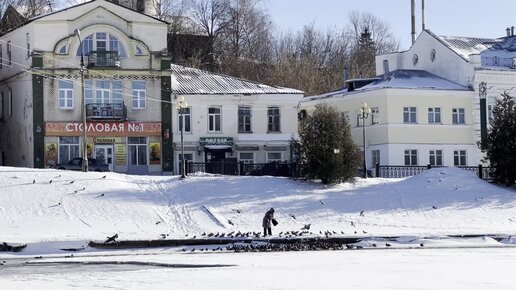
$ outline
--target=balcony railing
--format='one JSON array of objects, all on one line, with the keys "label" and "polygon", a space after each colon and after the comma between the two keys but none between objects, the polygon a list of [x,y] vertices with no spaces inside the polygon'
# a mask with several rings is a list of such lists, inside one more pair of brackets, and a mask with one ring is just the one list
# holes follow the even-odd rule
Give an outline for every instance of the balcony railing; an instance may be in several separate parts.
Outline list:
[{"label": "balcony railing", "polygon": [[87,68],[93,68],[97,67],[102,68],[119,68],[120,66],[119,53],[116,51],[90,51],[87,56]]},{"label": "balcony railing", "polygon": [[124,103],[94,103],[86,105],[86,116],[88,120],[114,120],[125,121],[127,118],[127,109]]}]

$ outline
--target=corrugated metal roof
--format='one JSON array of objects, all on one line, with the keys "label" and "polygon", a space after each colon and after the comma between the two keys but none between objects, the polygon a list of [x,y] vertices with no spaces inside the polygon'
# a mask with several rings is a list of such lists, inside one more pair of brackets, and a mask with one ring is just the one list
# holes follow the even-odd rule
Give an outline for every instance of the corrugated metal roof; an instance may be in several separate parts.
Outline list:
[{"label": "corrugated metal roof", "polygon": [[469,61],[469,56],[472,54],[479,54],[489,48],[494,44],[500,42],[500,39],[482,38],[467,37],[453,36],[437,36],[430,31],[426,30],[428,32],[445,45],[464,59]]},{"label": "corrugated metal roof", "polygon": [[444,79],[426,71],[420,70],[396,70],[391,72],[390,72],[387,78],[383,78],[383,75],[378,77],[378,79],[369,84],[350,92],[346,89],[339,90],[337,91],[315,96],[308,96],[303,98],[301,102],[307,102],[331,98],[345,97],[346,95],[381,89],[417,89],[440,90],[465,91],[472,90],[468,88]]},{"label": "corrugated metal roof", "polygon": [[171,64],[171,85],[173,93],[182,94],[304,94],[304,92],[296,89],[287,88],[276,86],[271,86],[242,79],[230,76],[212,73],[198,69]]}]

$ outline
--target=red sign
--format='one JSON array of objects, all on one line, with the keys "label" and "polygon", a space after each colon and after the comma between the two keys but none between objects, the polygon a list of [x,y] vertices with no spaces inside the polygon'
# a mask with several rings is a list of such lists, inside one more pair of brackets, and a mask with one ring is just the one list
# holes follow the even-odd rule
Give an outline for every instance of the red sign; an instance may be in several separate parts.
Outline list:
[{"label": "red sign", "polygon": [[[161,122],[87,122],[87,135],[94,137],[136,137],[157,136],[161,136]],[[81,136],[83,131],[83,124],[79,122],[47,122],[45,125],[45,136]]]}]

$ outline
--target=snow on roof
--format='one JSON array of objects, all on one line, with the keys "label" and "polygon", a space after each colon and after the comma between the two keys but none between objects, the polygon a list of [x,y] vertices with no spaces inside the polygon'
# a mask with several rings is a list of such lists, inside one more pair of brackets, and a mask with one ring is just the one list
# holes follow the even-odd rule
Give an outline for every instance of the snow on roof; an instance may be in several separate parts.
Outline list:
[{"label": "snow on roof", "polygon": [[218,74],[193,68],[172,64],[171,67],[171,80],[172,92],[180,94],[304,94],[304,92],[296,89],[287,88],[276,86],[271,86],[231,76]]},{"label": "snow on roof", "polygon": [[341,97],[350,94],[380,89],[421,89],[444,90],[466,91],[471,89],[445,79],[423,70],[396,70],[391,72],[390,72],[387,78],[383,78],[383,76],[379,76],[376,81],[374,81],[367,85],[350,92],[348,92],[347,88],[325,94],[314,96],[307,96],[301,101],[303,102],[336,97]]},{"label": "snow on roof", "polygon": [[500,41],[500,40],[488,38],[476,38],[472,37],[452,36],[438,36],[434,34],[431,31],[425,30],[434,37],[442,42],[446,46],[453,51],[466,60],[469,61],[469,56],[473,54],[478,54],[484,51],[489,48],[494,44]]}]

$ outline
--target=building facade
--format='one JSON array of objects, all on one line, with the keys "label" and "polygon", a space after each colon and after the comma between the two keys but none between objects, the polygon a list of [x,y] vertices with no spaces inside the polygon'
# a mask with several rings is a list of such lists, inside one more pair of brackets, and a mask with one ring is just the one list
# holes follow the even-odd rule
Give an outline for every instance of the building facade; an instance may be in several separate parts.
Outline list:
[{"label": "building facade", "polygon": [[[192,162],[214,163],[231,162],[259,163],[292,161],[292,141],[298,138],[297,115],[297,106],[304,93],[298,90],[267,85],[244,80],[229,76],[210,73],[205,71],[172,64],[172,77],[171,84],[173,95],[173,141],[175,149],[175,169],[179,174],[182,154],[183,151],[185,159]],[[182,111],[178,106],[177,101],[182,99],[188,104]],[[183,143],[181,143],[181,127],[183,131]]]},{"label": "building facade", "polygon": [[376,70],[378,77],[366,80],[348,80],[346,89],[318,96],[305,97],[301,103],[301,109],[312,110],[316,104],[325,103],[336,107],[350,123],[354,142],[363,149],[362,135],[363,133],[362,122],[355,113],[365,101],[372,110],[365,122],[366,140],[366,163],[369,168],[377,163],[381,165],[419,165],[474,166],[484,163],[484,154],[481,150],[482,135],[487,133],[490,117],[497,100],[503,92],[511,93],[516,90],[516,38],[513,32],[508,29],[507,36],[496,39],[438,36],[426,29],[422,32],[409,50],[376,56]]},{"label": "building facade", "polygon": [[[163,131],[171,128],[170,77],[169,61],[166,56],[167,38],[167,23],[152,17],[104,0],[95,0],[46,15],[31,19],[24,25],[0,37],[0,139],[1,165],[43,168],[81,156],[86,143],[88,156],[103,160],[108,163],[112,171],[134,173],[152,173],[172,170],[172,155],[164,152],[172,152],[172,141],[163,139]],[[86,142],[83,138],[83,107],[86,115]],[[81,70],[81,57],[85,66]]]}]

